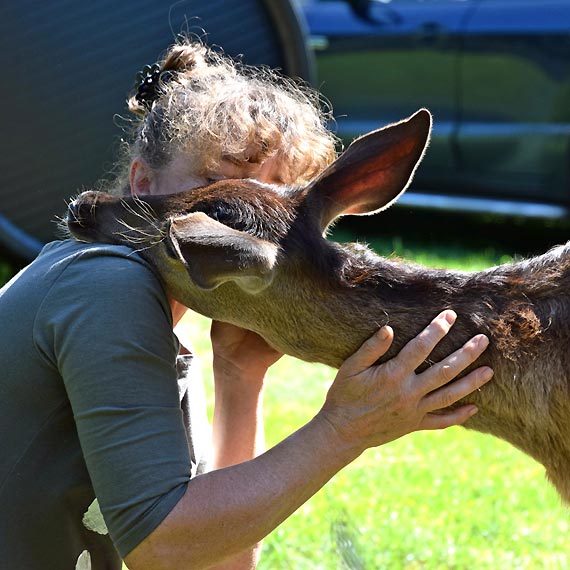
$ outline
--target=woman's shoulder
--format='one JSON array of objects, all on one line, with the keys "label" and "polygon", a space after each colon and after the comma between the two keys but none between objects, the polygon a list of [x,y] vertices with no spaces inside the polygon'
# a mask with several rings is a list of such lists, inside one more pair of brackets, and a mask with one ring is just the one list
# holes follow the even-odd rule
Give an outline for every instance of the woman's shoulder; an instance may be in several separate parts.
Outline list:
[{"label": "woman's shoulder", "polygon": [[63,304],[66,311],[76,311],[92,314],[98,311],[106,312],[127,313],[133,318],[133,314],[140,312],[147,314],[151,312],[151,308],[155,306],[159,314],[170,315],[167,295],[163,285],[151,264],[129,247],[105,244],[78,243],[73,240],[64,240],[46,245],[34,263],[41,264],[35,272],[45,287],[43,294],[46,307]]},{"label": "woman's shoulder", "polygon": [[86,292],[91,291],[104,293],[113,292],[117,295],[120,291],[137,291],[137,297],[145,294],[165,298],[165,291],[159,276],[154,267],[134,250],[125,246],[97,243],[81,243],[74,240],[63,240],[49,243],[45,246],[33,264],[38,264],[38,273],[45,278],[45,284],[56,283],[59,290],[65,283],[65,286]]},{"label": "woman's shoulder", "polygon": [[87,265],[98,273],[106,267],[121,271],[121,273],[146,273],[157,274],[153,266],[134,250],[126,246],[100,243],[88,243],[78,242],[72,239],[57,241],[46,244],[40,253],[36,261],[46,263],[51,267],[61,270],[71,265],[81,265],[83,270],[88,270]]}]

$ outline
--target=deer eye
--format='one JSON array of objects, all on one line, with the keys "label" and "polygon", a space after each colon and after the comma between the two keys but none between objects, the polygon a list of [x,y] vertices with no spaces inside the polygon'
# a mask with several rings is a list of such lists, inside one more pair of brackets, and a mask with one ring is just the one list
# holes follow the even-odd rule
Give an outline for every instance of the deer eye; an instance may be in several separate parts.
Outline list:
[{"label": "deer eye", "polygon": [[225,225],[231,226],[232,222],[236,222],[236,216],[235,211],[230,208],[227,204],[223,203],[218,203],[209,211],[205,212],[209,216],[219,222]]},{"label": "deer eye", "polygon": [[204,201],[197,204],[192,208],[192,211],[198,211],[204,213],[216,221],[233,229],[241,231],[248,231],[250,228],[250,216],[248,215],[247,208],[243,203],[237,201],[229,202],[220,200],[215,202]]}]

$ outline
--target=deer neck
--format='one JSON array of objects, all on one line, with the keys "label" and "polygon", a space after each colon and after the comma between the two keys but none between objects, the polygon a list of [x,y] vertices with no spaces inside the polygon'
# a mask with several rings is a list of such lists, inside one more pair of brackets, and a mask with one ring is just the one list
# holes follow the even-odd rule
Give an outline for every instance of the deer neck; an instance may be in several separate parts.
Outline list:
[{"label": "deer neck", "polygon": [[356,254],[350,250],[335,246],[329,251],[317,251],[312,263],[289,264],[281,270],[273,285],[251,302],[256,305],[251,323],[261,335],[279,350],[308,361],[314,361],[337,367],[380,327],[387,324],[392,326],[397,334],[394,344],[386,358],[390,357],[423,328],[439,311],[449,306],[450,292],[459,288],[466,276],[457,272],[441,272],[436,279],[434,272],[417,266],[404,266],[400,263],[387,262],[367,251]]}]

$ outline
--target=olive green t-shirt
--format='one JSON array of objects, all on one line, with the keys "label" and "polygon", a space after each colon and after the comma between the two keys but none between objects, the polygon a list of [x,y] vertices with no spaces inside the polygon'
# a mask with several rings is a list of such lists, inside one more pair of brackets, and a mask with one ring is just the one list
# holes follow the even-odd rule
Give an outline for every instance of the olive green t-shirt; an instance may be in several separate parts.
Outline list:
[{"label": "olive green t-shirt", "polygon": [[[4,568],[34,570],[73,570],[90,560],[92,570],[121,568],[120,560],[162,522],[184,493],[196,464],[182,401],[187,391],[184,360],[177,359],[179,344],[172,330],[171,310],[160,280],[148,263],[127,247],[78,243],[68,240],[48,244],[36,260],[0,289],[0,565]],[[109,533],[89,522],[98,511],[93,502],[96,496]]]}]

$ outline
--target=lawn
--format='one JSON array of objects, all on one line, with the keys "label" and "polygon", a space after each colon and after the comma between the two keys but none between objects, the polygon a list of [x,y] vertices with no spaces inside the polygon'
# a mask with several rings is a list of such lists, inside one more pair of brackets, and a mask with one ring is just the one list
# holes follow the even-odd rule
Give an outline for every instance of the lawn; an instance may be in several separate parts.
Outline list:
[{"label": "lawn", "polygon": [[[545,479],[542,467],[504,442],[459,428],[443,431],[418,433],[366,453],[340,473],[324,488],[265,540],[260,570],[539,570],[565,570],[570,568],[567,540],[570,523],[569,514]],[[318,411],[335,371],[324,366],[308,364],[285,357],[269,371],[265,410],[268,446],[275,444],[311,418]],[[423,229],[409,240],[399,237],[370,240],[375,249],[384,255],[396,255],[432,266],[478,269],[508,260],[515,250],[493,246],[492,236],[484,243],[464,246],[475,234],[490,236],[490,228],[474,230],[461,224],[459,232],[437,244]],[[193,340],[210,394],[212,385],[207,319],[195,315],[184,322],[186,332]],[[433,228],[433,235],[446,235],[448,227],[438,222]],[[334,236],[345,241],[351,235],[340,227]],[[0,262],[0,278],[7,279],[10,269]]]},{"label": "lawn", "polygon": [[[500,440],[459,428],[443,431],[418,433],[366,453],[336,476],[328,485],[266,539],[260,569],[339,570],[494,570],[528,569],[565,570],[570,567],[567,540],[570,523],[569,514],[545,479],[543,467]],[[265,411],[268,446],[275,444],[311,418],[319,409],[335,371],[322,366],[308,364],[285,357],[271,369],[267,387]],[[482,250],[451,245],[422,247],[421,240],[386,239],[372,240],[374,248],[385,255],[393,254],[433,266],[478,269],[509,260],[511,254],[488,246]],[[211,386],[208,322],[201,318],[194,318],[186,324],[200,356],[207,385]],[[335,237],[345,240],[349,235],[340,230]]]}]

